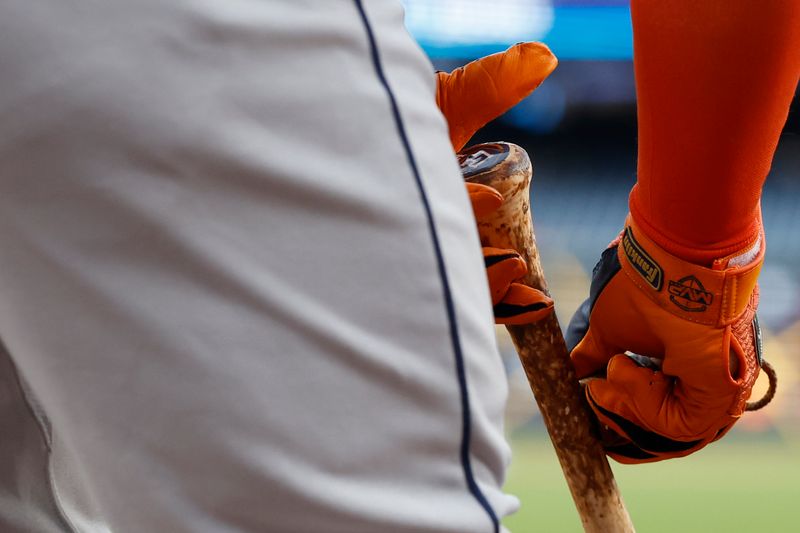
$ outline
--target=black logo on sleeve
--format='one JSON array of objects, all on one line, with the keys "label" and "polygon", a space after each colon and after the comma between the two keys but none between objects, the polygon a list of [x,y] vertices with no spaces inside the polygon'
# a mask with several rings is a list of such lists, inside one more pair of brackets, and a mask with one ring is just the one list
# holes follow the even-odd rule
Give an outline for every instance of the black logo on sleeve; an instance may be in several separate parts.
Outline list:
[{"label": "black logo on sleeve", "polygon": [[689,275],[676,281],[670,280],[668,290],[670,297],[670,301],[682,309],[689,312],[704,312],[713,301],[713,294],[707,291],[699,280],[695,276]]},{"label": "black logo on sleeve", "polygon": [[663,285],[663,272],[660,266],[647,253],[634,238],[630,228],[627,227],[621,241],[624,252],[631,265],[644,279],[649,285],[657,291],[660,291]]}]

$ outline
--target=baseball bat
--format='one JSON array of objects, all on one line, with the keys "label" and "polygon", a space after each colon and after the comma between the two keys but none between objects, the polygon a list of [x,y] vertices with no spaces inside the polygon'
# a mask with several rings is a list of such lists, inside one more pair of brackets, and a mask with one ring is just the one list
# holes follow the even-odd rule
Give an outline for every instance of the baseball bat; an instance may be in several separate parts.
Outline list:
[{"label": "baseball bat", "polygon": [[[507,327],[521,361],[554,447],[585,531],[591,533],[634,532],[634,528],[615,481],[602,445],[596,433],[592,415],[569,359],[565,342],[554,312],[546,318],[534,324]],[[547,286],[536,246],[530,207],[530,186],[532,175],[532,165],[526,152],[520,147],[510,143],[497,142],[475,145],[457,154],[465,181],[492,186],[504,196],[504,203],[494,214],[479,222],[478,227],[482,246],[517,249],[528,265],[528,273],[522,282],[547,294]]]}]

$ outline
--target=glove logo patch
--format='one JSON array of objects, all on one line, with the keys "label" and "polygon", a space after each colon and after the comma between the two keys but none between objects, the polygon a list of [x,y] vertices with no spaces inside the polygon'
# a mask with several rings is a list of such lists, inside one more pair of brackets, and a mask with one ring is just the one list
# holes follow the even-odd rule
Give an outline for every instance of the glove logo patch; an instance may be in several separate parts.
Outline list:
[{"label": "glove logo patch", "polygon": [[622,247],[629,262],[651,287],[657,291],[660,291],[663,285],[663,272],[660,266],[647,253],[635,239],[629,226],[625,231],[621,241]]},{"label": "glove logo patch", "polygon": [[689,275],[676,281],[670,280],[669,282],[668,291],[670,295],[670,301],[685,311],[692,312],[704,312],[713,301],[713,294],[707,291],[701,282],[695,276]]}]

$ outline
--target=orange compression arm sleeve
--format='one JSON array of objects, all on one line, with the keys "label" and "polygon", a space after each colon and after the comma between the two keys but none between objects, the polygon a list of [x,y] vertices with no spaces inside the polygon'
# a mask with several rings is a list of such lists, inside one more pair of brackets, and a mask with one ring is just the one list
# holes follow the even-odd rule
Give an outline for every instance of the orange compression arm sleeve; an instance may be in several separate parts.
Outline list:
[{"label": "orange compression arm sleeve", "polygon": [[634,61],[637,93],[639,140],[638,181],[630,196],[630,208],[634,217],[653,240],[676,256],[701,264],[743,250],[758,236],[761,191],[800,76],[800,0],[633,0],[631,5],[634,33]]}]

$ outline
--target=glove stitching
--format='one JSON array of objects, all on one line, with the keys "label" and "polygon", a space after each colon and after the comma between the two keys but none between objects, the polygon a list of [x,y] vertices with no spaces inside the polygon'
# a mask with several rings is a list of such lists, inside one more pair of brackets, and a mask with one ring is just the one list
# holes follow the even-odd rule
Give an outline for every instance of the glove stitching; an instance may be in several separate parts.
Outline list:
[{"label": "glove stitching", "polygon": [[[731,287],[731,291],[725,291],[725,301],[723,302],[724,310],[722,319],[727,323],[729,321],[735,318],[733,315],[738,307],[737,294],[738,296],[738,278],[735,276],[730,277],[726,276],[726,282],[730,279]],[[727,288],[727,283],[722,286]]]}]

